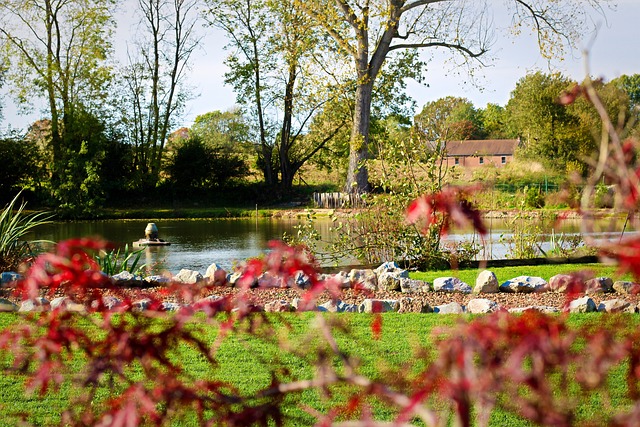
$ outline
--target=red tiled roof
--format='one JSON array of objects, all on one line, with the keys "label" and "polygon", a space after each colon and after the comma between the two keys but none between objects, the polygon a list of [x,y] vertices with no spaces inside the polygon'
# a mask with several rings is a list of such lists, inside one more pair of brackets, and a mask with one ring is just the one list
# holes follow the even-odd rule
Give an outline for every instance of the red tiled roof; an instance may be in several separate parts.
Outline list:
[{"label": "red tiled roof", "polygon": [[519,143],[519,139],[502,139],[498,140],[477,140],[455,141],[446,141],[446,156],[496,156],[513,155]]}]

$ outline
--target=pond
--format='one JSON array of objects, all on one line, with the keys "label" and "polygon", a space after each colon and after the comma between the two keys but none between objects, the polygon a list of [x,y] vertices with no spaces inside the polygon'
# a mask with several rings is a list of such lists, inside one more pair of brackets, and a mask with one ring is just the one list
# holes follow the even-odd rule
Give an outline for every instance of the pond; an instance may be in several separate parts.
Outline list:
[{"label": "pond", "polygon": [[[159,229],[159,237],[172,243],[170,246],[145,248],[142,259],[154,274],[166,271],[176,274],[182,268],[194,269],[203,273],[211,263],[216,263],[229,270],[235,263],[264,253],[268,246],[268,241],[281,239],[284,232],[290,234],[295,233],[295,228],[302,220],[294,218],[254,218],[252,219],[210,219],[182,220],[168,219],[155,221]],[[38,227],[28,240],[39,239],[57,241],[75,237],[101,237],[121,247],[144,237],[144,230],[149,220],[115,220],[103,221],[59,222]],[[503,241],[513,235],[506,220],[486,220],[490,231],[480,257],[486,259],[498,259],[507,257],[509,249]],[[331,221],[327,218],[315,219],[315,225],[324,241],[331,238]],[[571,235],[579,232],[579,220],[563,221],[563,223],[553,232]],[[598,230],[598,238],[619,238],[624,224],[620,223],[612,229]],[[479,236],[467,233],[454,233],[446,238],[450,241],[474,240],[479,243]],[[549,249],[550,244],[550,235],[542,235],[543,248]],[[358,263],[356,259],[344,260],[345,265]],[[625,235],[630,234],[631,230],[626,230]]]}]

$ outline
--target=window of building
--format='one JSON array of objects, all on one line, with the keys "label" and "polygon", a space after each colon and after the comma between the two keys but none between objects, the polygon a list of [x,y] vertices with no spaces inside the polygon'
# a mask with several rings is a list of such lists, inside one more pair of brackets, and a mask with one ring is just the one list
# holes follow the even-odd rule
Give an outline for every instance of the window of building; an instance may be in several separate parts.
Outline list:
[{"label": "window of building", "polygon": [[459,158],[456,157],[454,161],[455,165],[459,165]]},{"label": "window of building", "polygon": [[501,162],[502,164],[506,164],[506,156],[502,156],[501,158]]},{"label": "window of building", "polygon": [[479,159],[479,164],[484,164],[484,159],[485,158],[481,157]]}]

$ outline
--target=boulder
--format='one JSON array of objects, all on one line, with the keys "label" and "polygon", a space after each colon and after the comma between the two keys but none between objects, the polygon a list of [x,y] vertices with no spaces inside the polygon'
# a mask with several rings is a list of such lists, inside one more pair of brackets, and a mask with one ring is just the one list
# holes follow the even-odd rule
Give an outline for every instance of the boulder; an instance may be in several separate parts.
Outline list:
[{"label": "boulder", "polygon": [[58,297],[53,299],[50,303],[50,308],[53,310],[58,309],[66,311],[79,312],[85,312],[86,308],[83,304],[77,303],[72,300],[68,297]]},{"label": "boulder", "polygon": [[610,300],[602,301],[598,306],[597,310],[600,312],[610,313],[621,312],[625,312],[636,313],[636,306],[625,300],[621,299],[612,299]]},{"label": "boulder", "polygon": [[493,272],[488,270],[483,270],[478,276],[476,280],[475,286],[473,289],[473,293],[495,293],[499,292],[499,284],[497,278]]},{"label": "boulder", "polygon": [[[547,288],[549,291],[565,293],[571,287],[578,284],[576,281],[577,279],[575,275],[567,274],[559,274],[552,276],[549,280],[548,286]],[[585,289],[584,283],[580,283],[579,289]]]},{"label": "boulder", "polygon": [[322,304],[317,307],[319,311],[331,312],[336,313],[343,313],[345,312],[354,313],[358,312],[358,305],[346,303],[340,300],[334,301],[335,300],[330,300]]},{"label": "boulder", "polygon": [[401,291],[401,278],[399,274],[395,272],[382,272],[377,276],[378,288],[379,290],[390,291]]},{"label": "boulder", "polygon": [[491,300],[482,298],[476,298],[468,301],[468,302],[465,308],[466,312],[474,314],[492,313],[500,310],[500,306],[495,302]]},{"label": "boulder", "polygon": [[548,284],[545,280],[539,277],[531,276],[520,276],[504,282],[500,286],[500,292],[519,293],[525,293],[538,292],[546,289]]},{"label": "boulder", "polygon": [[39,298],[23,300],[18,310],[20,312],[33,312],[50,311],[50,302],[46,298],[42,297],[37,297]]},{"label": "boulder", "polygon": [[237,286],[239,280],[242,276],[242,272],[240,271],[234,271],[236,272],[228,273],[226,279],[226,283],[230,286]]},{"label": "boulder", "polygon": [[459,303],[455,302],[451,302],[451,303],[440,305],[433,307],[433,312],[440,314],[464,314],[464,309]]},{"label": "boulder", "polygon": [[309,277],[301,271],[299,271],[295,273],[293,280],[293,284],[297,287],[303,289],[305,289],[311,286],[311,281]]},{"label": "boulder", "polygon": [[1,273],[0,274],[0,287],[5,287],[12,286],[18,281],[23,279],[23,276],[15,272],[3,272]]},{"label": "boulder", "polygon": [[398,313],[429,313],[433,312],[433,309],[428,303],[424,302],[417,298],[403,297],[398,300],[399,306]]},{"label": "boulder", "polygon": [[163,302],[161,305],[161,310],[163,311],[170,312],[174,312],[180,310],[183,306],[179,304],[174,302]]},{"label": "boulder", "polygon": [[351,283],[354,288],[356,287],[362,289],[374,291],[378,289],[377,282],[377,275],[373,270],[369,269],[352,269],[349,273],[348,277]]},{"label": "boulder", "polygon": [[209,284],[218,285],[222,285],[226,284],[227,277],[227,273],[221,266],[216,263],[212,263],[206,270],[204,275],[204,279],[206,279]]},{"label": "boulder", "polygon": [[433,287],[434,291],[439,292],[450,292],[471,293],[472,289],[469,285],[463,282],[459,278],[451,277],[442,277],[440,278],[436,278],[433,283]]},{"label": "boulder", "polygon": [[358,312],[363,313],[380,313],[397,311],[399,307],[398,300],[387,300],[369,299],[365,299],[358,307]]},{"label": "boulder", "polygon": [[383,273],[399,273],[403,274],[402,277],[408,278],[408,274],[405,270],[401,269],[397,263],[393,261],[385,262],[375,269],[374,271],[377,276],[379,276]]},{"label": "boulder", "polygon": [[282,300],[277,300],[268,302],[264,306],[264,312],[292,312],[296,310],[288,301]]},{"label": "boulder", "polygon": [[131,287],[132,286],[139,286],[143,284],[143,280],[142,276],[135,275],[126,270],[110,277],[114,285]]},{"label": "boulder", "polygon": [[508,312],[517,314],[518,313],[522,313],[528,310],[533,310],[537,311],[541,313],[550,314],[554,313],[558,313],[561,311],[557,308],[552,306],[528,306],[524,307],[520,307],[512,308],[508,309]]},{"label": "boulder", "polygon": [[318,308],[312,301],[306,302],[300,298],[294,298],[291,302],[291,304],[294,309],[299,312],[306,311],[314,311],[318,310]]},{"label": "boulder", "polygon": [[640,284],[632,282],[626,281],[615,281],[612,286],[613,291],[622,294],[627,294],[634,295],[640,293]]},{"label": "boulder", "polygon": [[9,300],[5,298],[0,298],[0,312],[15,312],[19,310],[19,309],[18,305]]},{"label": "boulder", "polygon": [[188,269],[181,269],[180,271],[174,278],[175,281],[186,284],[195,284],[203,281],[204,279],[202,275],[197,271],[192,270]]},{"label": "boulder", "polygon": [[430,287],[429,283],[425,281],[407,278],[400,278],[400,288],[401,292],[406,293],[422,293],[430,291]]},{"label": "boulder", "polygon": [[319,280],[323,281],[327,281],[331,280],[338,284],[338,287],[344,289],[349,289],[351,286],[351,281],[348,273],[344,271],[340,271],[340,272],[332,275],[330,274],[323,274],[319,276]]},{"label": "boulder", "polygon": [[568,311],[571,313],[583,313],[596,312],[597,308],[595,302],[589,297],[585,296],[585,297],[578,298],[570,302],[568,306]]},{"label": "boulder", "polygon": [[586,293],[590,294],[595,293],[608,293],[613,292],[613,282],[611,278],[605,277],[598,277],[585,281],[585,289]]},{"label": "boulder", "polygon": [[166,284],[171,282],[171,279],[168,277],[160,275],[152,275],[144,278],[143,280],[152,286],[158,286],[156,285]]}]

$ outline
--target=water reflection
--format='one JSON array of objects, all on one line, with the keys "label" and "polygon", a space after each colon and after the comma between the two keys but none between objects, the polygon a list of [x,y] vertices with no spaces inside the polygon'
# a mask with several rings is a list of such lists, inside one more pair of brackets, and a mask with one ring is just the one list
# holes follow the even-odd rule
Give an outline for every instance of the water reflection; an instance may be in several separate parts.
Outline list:
[{"label": "water reflection", "polygon": [[[175,274],[182,268],[188,268],[204,272],[211,263],[215,262],[228,269],[236,263],[266,252],[270,240],[281,239],[284,232],[291,234],[295,232],[294,226],[305,220],[291,218],[261,218],[257,220],[254,218],[225,220],[218,219],[178,220],[154,220],[159,229],[159,237],[173,244],[169,246],[147,247],[144,252],[144,262],[156,273],[167,271]],[[116,221],[89,221],[49,224],[36,229],[28,239],[41,239],[59,241],[70,238],[94,236],[104,238],[121,247],[144,237],[144,230],[149,220],[120,220]],[[484,242],[484,249],[480,255],[487,260],[507,257],[508,247],[499,240],[511,237],[510,220],[487,219],[487,226],[490,232]],[[549,231],[539,237],[547,241],[542,246],[546,251],[549,247],[550,234],[552,230],[556,233],[575,234],[580,230],[580,220],[566,220],[559,223],[546,223],[542,229]],[[594,232],[594,238],[616,241],[620,238],[624,221],[612,225],[609,221],[602,222]],[[314,223],[323,240],[331,240],[330,227],[333,223],[327,218],[317,218]],[[450,235],[447,239],[457,241],[470,240],[480,243],[480,236],[465,232]],[[627,227],[625,235],[636,233]],[[350,260],[344,264],[355,263],[357,260]]]}]

